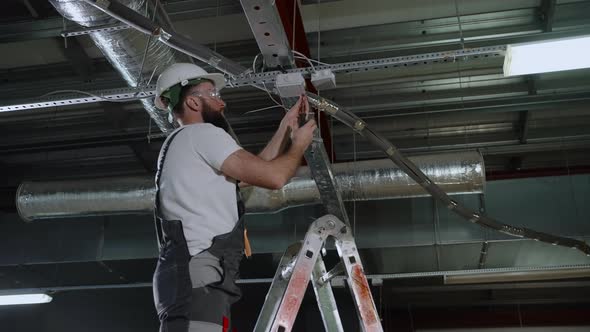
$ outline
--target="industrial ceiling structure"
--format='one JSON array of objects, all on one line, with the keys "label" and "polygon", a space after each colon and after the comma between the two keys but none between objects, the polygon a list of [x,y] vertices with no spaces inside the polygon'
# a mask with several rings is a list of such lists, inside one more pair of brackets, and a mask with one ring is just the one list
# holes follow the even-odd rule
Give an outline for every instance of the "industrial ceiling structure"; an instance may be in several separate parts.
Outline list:
[{"label": "industrial ceiling structure", "polygon": [[[157,249],[151,214],[152,185],[159,148],[173,126],[152,106],[155,78],[169,63],[189,61],[226,74],[228,85],[221,93],[228,106],[226,114],[242,146],[253,153],[261,150],[285,113],[278,104],[290,102],[272,90],[277,73],[299,71],[310,74],[323,67],[334,70],[336,85],[312,92],[363,121],[350,123],[330,114],[330,107],[320,109],[319,122],[325,158],[332,165],[385,331],[407,331],[450,328],[565,327],[590,327],[590,259],[579,244],[590,239],[590,69],[584,69],[506,77],[503,73],[506,45],[590,35],[590,1],[560,0],[485,1],[481,0],[305,0],[301,1],[223,0],[121,0],[145,17],[144,27],[155,23],[170,34],[147,34],[91,6],[91,0],[12,0],[2,4],[0,15],[0,227],[0,295],[41,290],[54,296],[51,304],[0,307],[0,324],[9,331],[157,331],[150,287]],[[310,222],[330,211],[320,184],[320,193],[313,192],[316,165],[308,160],[308,166],[282,195],[280,205],[270,201],[279,193],[253,192],[247,222],[255,256],[242,264],[243,300],[233,309],[238,331],[252,330],[280,257],[288,245],[302,238]],[[475,211],[478,218],[467,220],[430,195],[386,157],[392,157],[362,133],[365,126],[386,139],[444,189],[457,204]],[[323,327],[314,300],[305,298],[295,331],[321,331]],[[347,330],[356,331],[352,303],[343,285],[335,292]],[[502,232],[477,224],[488,216],[509,226]],[[272,27],[280,37],[266,44],[264,28]],[[330,249],[325,259],[329,265],[338,258]],[[540,232],[515,237],[523,228]],[[568,51],[590,55],[590,49],[581,49]],[[119,193],[106,202],[104,192]],[[30,207],[39,202],[48,211]],[[193,58],[182,52],[191,49]]]}]

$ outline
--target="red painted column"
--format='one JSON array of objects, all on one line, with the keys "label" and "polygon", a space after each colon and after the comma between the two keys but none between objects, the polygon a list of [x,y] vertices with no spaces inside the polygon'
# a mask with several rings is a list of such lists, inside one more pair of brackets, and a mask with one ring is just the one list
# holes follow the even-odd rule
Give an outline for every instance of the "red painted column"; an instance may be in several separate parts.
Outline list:
[{"label": "red painted column", "polygon": [[[290,45],[292,49],[303,54],[310,58],[310,51],[304,28],[299,6],[297,0],[276,0],[276,6]],[[332,142],[328,118],[324,113],[320,113],[316,119],[321,130],[321,136],[324,142],[325,148],[329,157],[332,162],[334,161],[334,154],[332,148]],[[310,80],[306,80],[306,86],[307,90],[313,93],[317,93],[315,87],[311,84]],[[297,67],[304,67],[308,66],[307,61],[297,59],[295,63]]]}]

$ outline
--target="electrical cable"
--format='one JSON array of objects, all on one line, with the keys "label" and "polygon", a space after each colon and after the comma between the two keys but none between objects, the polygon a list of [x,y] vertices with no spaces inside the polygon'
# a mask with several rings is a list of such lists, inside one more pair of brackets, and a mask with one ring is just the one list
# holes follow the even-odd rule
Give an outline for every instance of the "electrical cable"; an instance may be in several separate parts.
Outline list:
[{"label": "electrical cable", "polygon": [[282,108],[286,111],[290,110],[288,109],[281,103],[280,103],[273,98],[269,90],[264,82],[262,82],[264,89],[267,93],[270,99],[278,106]]},{"label": "electrical cable", "polygon": [[[147,39],[146,45],[142,59],[140,69],[138,74],[138,78],[136,84],[137,87],[141,86],[141,81],[143,77],[143,70],[147,56],[148,51],[152,41],[152,35],[150,34]],[[152,22],[155,22],[156,17],[158,8],[160,1],[156,0],[153,13]],[[146,16],[148,16],[149,18],[148,11],[149,2],[146,2]],[[151,77],[150,80],[151,82]]]},{"label": "electrical cable", "polygon": [[274,105],[270,106],[253,110],[243,113],[243,115],[255,113],[270,109],[277,108],[286,108],[282,105]]},{"label": "electrical cable", "polygon": [[[260,89],[266,92],[271,100],[277,105],[275,106],[266,107],[262,108],[253,110],[243,113],[243,115],[248,114],[255,113],[266,110],[278,107],[282,108],[287,111],[289,110],[281,103],[280,103],[273,98],[272,95],[264,82],[262,82],[263,87],[257,86],[253,86]],[[252,64],[252,70],[253,74],[256,74],[256,67],[255,69],[256,62],[258,58],[263,53],[258,53],[254,58]],[[264,64],[263,62],[263,66],[261,72],[264,72]],[[264,61],[264,57],[263,60]]]},{"label": "electrical cable", "polygon": [[308,57],[307,57],[301,53],[297,51],[291,49],[292,53],[299,55],[294,57],[297,58],[307,60],[307,61],[310,65],[314,73],[316,70],[313,64]]},{"label": "electrical cable", "polygon": [[455,5],[455,9],[459,27],[460,38],[461,48],[464,49],[465,49],[464,39],[463,34],[462,25],[459,13],[458,3],[457,0],[454,1]]},{"label": "electrical cable", "polygon": [[253,62],[252,63],[252,70],[253,74],[256,74],[256,67],[255,69],[256,62],[258,58],[262,53],[258,53],[254,58]]},{"label": "electrical cable", "polygon": [[301,59],[307,60],[311,65],[311,61],[312,62],[325,66],[330,66],[332,65],[324,62],[309,58],[303,55],[299,55],[301,53],[294,51],[292,52],[294,53],[298,53],[298,55],[300,56],[295,56],[296,58]]}]

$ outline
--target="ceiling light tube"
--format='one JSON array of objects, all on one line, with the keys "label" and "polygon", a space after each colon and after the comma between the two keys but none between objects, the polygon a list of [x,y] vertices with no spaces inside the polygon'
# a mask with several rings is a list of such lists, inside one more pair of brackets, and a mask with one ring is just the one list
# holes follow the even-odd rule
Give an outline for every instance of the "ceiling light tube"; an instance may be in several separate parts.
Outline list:
[{"label": "ceiling light tube", "polygon": [[24,294],[4,295],[0,295],[0,305],[12,305],[31,304],[44,303],[48,303],[52,301],[52,296],[42,293],[37,293],[35,294]]},{"label": "ceiling light tube", "polygon": [[550,72],[578,69],[585,68],[590,68],[590,36],[576,37],[518,44],[508,45],[504,62],[504,76],[511,76]]}]

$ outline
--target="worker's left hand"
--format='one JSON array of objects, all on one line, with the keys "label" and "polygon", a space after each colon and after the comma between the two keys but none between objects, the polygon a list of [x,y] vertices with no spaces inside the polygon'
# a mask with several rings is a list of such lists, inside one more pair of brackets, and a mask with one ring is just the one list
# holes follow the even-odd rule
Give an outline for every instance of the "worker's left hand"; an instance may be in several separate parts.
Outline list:
[{"label": "worker's left hand", "polygon": [[[295,105],[288,111],[286,113],[282,120],[280,125],[282,129],[286,129],[293,126],[295,123],[295,126],[298,122],[300,114],[307,114],[309,111],[309,103],[306,95],[300,95],[299,99]],[[299,126],[290,129],[295,129]]]}]

